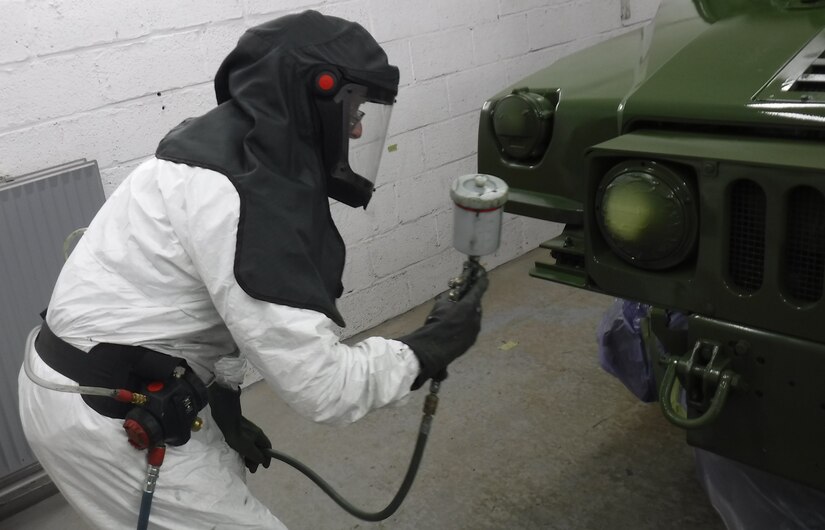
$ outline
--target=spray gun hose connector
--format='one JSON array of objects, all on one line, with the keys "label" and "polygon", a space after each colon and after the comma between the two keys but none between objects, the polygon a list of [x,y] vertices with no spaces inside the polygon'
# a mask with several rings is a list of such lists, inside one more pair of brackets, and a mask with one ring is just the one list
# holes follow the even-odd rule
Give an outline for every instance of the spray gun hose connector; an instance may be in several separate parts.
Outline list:
[{"label": "spray gun hose connector", "polygon": [[136,405],[145,405],[149,399],[145,395],[124,389],[115,389],[111,391],[111,397],[120,402],[128,403]]},{"label": "spray gun hose connector", "polygon": [[164,460],[166,449],[165,445],[162,444],[149,448],[147,455],[147,471],[142,495],[137,527],[138,530],[147,530],[153,497],[161,466]]},{"label": "spray gun hose connector", "polygon": [[440,379],[433,378],[430,383],[429,394],[426,396],[423,407],[423,413],[427,416],[434,416],[437,409],[439,399],[437,395],[439,393],[441,381]]},{"label": "spray gun hose connector", "polygon": [[436,395],[431,393],[427,395],[424,402],[423,411],[425,415],[431,416],[435,415],[439,401]]}]

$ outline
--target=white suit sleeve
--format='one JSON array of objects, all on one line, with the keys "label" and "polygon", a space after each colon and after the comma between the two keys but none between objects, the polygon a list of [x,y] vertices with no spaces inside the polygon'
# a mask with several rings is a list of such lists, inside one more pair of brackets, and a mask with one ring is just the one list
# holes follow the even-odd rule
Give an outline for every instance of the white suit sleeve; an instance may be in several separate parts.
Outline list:
[{"label": "white suit sleeve", "polygon": [[243,382],[247,371],[247,361],[245,356],[240,351],[236,350],[233,354],[222,357],[216,362],[213,368],[215,377],[214,382],[224,387],[235,390],[239,389]]},{"label": "white suit sleeve", "polygon": [[164,171],[179,172],[182,178],[160,179],[168,214],[176,231],[207,288],[215,307],[242,352],[280,397],[299,413],[317,422],[344,423],[356,421],[371,410],[384,406],[405,397],[419,371],[418,361],[409,347],[398,341],[373,337],[351,346],[341,343],[334,331],[333,322],[322,313],[270,303],[252,298],[237,283],[233,271],[240,204],[239,195],[226,177],[213,171],[164,162]]}]

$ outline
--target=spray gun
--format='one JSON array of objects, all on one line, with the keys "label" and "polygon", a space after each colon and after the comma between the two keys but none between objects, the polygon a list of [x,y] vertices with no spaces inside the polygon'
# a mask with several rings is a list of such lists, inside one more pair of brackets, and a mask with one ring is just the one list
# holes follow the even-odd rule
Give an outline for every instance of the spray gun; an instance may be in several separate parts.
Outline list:
[{"label": "spray gun", "polygon": [[455,249],[469,256],[460,275],[450,280],[448,284],[450,288],[449,297],[453,302],[462,298],[484,270],[479,261],[480,257],[495,253],[499,246],[504,206],[508,197],[508,186],[502,179],[493,176],[481,174],[469,174],[457,178],[451,187],[450,196],[454,203],[454,219],[453,244]]}]

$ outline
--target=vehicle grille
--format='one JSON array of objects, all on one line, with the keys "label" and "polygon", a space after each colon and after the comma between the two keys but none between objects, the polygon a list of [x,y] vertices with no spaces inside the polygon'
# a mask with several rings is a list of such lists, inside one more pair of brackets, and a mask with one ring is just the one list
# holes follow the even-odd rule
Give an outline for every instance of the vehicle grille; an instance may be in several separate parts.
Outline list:
[{"label": "vehicle grille", "polygon": [[823,289],[823,278],[825,271],[825,199],[819,191],[810,187],[797,187],[788,195],[787,214],[786,247],[784,255],[784,288],[787,294],[800,301],[809,302],[817,301],[821,298]]},{"label": "vehicle grille", "polygon": [[[784,205],[786,224],[783,238],[784,248],[782,254],[781,279],[779,283],[784,294],[796,302],[815,302],[822,298],[825,279],[825,198],[822,193],[812,187],[802,186],[791,190]],[[739,180],[732,184],[729,197],[730,227],[729,263],[728,270],[731,283],[747,293],[757,292],[763,286],[765,263],[765,242],[767,207],[766,194],[758,184],[749,180]]]},{"label": "vehicle grille", "polygon": [[747,180],[739,180],[732,185],[729,196],[730,228],[729,263],[728,271],[733,284],[749,293],[757,291],[762,286],[764,273],[766,209],[766,197],[764,191],[754,182]]}]

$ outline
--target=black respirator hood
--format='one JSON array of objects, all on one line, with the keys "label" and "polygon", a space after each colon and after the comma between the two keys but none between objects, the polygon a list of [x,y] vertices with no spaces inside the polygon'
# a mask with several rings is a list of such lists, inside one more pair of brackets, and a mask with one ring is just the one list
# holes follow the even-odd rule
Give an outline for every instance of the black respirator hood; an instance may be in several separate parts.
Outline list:
[{"label": "black respirator hood", "polygon": [[328,199],[328,178],[322,154],[323,135],[311,83],[319,67],[334,66],[345,79],[394,96],[398,82],[398,69],[388,63],[385,53],[364,28],[355,23],[311,11],[286,16],[247,30],[219,68],[214,81],[218,106],[202,116],[186,120],[166,135],[157,148],[156,158],[211,169],[226,175],[240,195],[240,219],[238,228],[234,270],[239,285],[253,298],[322,312],[343,327],[344,322],[334,303],[344,290],[341,281],[345,258],[345,246],[331,218]]}]

